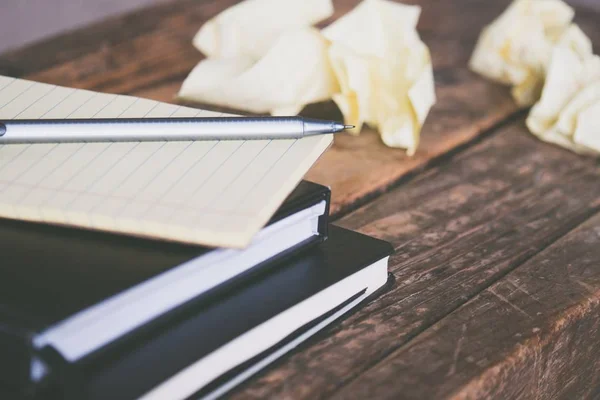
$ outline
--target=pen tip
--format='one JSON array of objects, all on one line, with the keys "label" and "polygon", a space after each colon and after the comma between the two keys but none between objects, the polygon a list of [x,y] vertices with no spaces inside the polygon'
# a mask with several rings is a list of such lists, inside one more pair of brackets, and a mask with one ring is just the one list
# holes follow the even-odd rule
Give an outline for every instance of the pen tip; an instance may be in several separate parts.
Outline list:
[{"label": "pen tip", "polygon": [[345,124],[344,129],[353,129],[356,127],[353,125],[346,125]]}]

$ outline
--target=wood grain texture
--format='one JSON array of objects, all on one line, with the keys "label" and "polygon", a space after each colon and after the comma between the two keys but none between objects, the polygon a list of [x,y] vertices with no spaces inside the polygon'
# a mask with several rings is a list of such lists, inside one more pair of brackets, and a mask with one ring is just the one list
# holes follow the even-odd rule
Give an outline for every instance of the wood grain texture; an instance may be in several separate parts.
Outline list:
[{"label": "wood grain texture", "polygon": [[[489,2],[478,0],[462,0],[451,2],[441,2],[433,0],[411,1],[424,8],[418,30],[432,52],[438,100],[424,126],[420,148],[415,157],[406,157],[404,150],[385,148],[376,132],[366,127],[359,138],[339,134],[334,145],[311,170],[306,178],[332,187],[332,214],[339,215],[348,212],[396,184],[403,178],[422,170],[441,156],[469,142],[516,111],[516,107],[509,95],[508,89],[487,81],[468,70],[467,63],[481,28],[491,21],[509,4],[509,0]],[[191,38],[205,21],[237,2],[237,0],[210,0],[204,1],[181,0],[158,5],[66,34],[38,44],[0,56],[0,74],[22,77],[50,83],[115,93],[131,94],[174,103],[174,97],[186,75],[201,58],[201,54],[191,45]],[[596,43],[600,42],[600,29],[595,25],[595,13],[581,12],[577,20]],[[352,9],[360,0],[336,0],[333,20]],[[318,109],[318,117],[339,118],[339,111],[330,106]]]},{"label": "wood grain texture", "polygon": [[[428,328],[592,215],[600,206],[600,172],[593,161],[539,142],[526,132],[523,121],[505,127],[486,140],[418,178],[388,193],[339,221],[341,225],[391,242],[397,251],[389,263],[397,278],[397,285],[393,290],[341,324],[245,387],[233,398],[326,398],[338,393],[339,398],[353,397],[362,398],[378,384],[383,385],[377,394],[393,393],[393,398],[401,398],[415,387],[441,384],[439,375],[418,374],[401,377],[405,370],[389,370],[385,378],[372,385],[360,376],[366,371],[386,364],[392,355]],[[499,316],[495,321],[500,327],[511,322]],[[457,338],[452,338],[445,346],[455,346]],[[449,368],[452,356],[444,361]]]},{"label": "wood grain texture", "polygon": [[[565,285],[564,292],[554,300],[542,296],[543,286],[532,286],[536,275],[513,275],[540,266],[537,277],[560,278],[560,247],[542,251],[600,209],[600,173],[595,162],[538,141],[528,134],[517,112],[507,90],[469,72],[465,66],[481,28],[501,12],[510,1],[459,0],[453,1],[422,0],[423,13],[418,30],[433,52],[438,101],[424,127],[421,146],[416,156],[408,159],[402,150],[384,148],[375,132],[366,129],[360,137],[341,136],[309,174],[308,178],[333,187],[333,210],[338,216],[348,214],[338,224],[393,242],[397,252],[389,263],[399,282],[392,291],[315,340],[233,394],[233,398],[364,398],[372,395],[413,398],[441,397],[478,398],[494,395],[533,398],[539,382],[549,394],[590,394],[579,390],[581,381],[597,379],[581,362],[583,355],[573,350],[596,343],[596,336],[575,340],[585,332],[598,334],[593,315],[598,288],[594,267],[595,258],[568,252],[565,259],[578,264],[570,276],[578,279]],[[172,101],[184,77],[202,57],[191,45],[191,39],[203,22],[237,1],[233,0],[179,0],[104,22],[0,57],[0,73],[58,84]],[[600,40],[597,13],[578,14],[578,21],[598,47]],[[597,243],[587,225],[563,240]],[[495,349],[488,349],[491,339],[480,336],[463,340],[475,325],[499,340]],[[323,117],[340,115],[332,104],[320,104],[307,111]],[[359,0],[336,0],[336,18],[351,9]],[[539,304],[516,289],[514,282],[549,305]],[[553,279],[550,294],[561,290],[560,285]],[[497,281],[496,294],[485,291]],[[406,373],[405,365],[415,366],[414,374]],[[474,303],[487,305],[479,311],[471,308]],[[568,371],[579,366],[584,373]],[[515,304],[533,319],[514,308]],[[490,133],[499,123],[503,128]],[[350,212],[374,198],[368,205]],[[590,270],[576,270],[586,264]]]},{"label": "wood grain texture", "polygon": [[[340,135],[333,146],[308,175],[308,179],[331,186],[333,193],[333,214],[348,211],[394,184],[406,175],[422,169],[436,158],[469,141],[516,110],[507,89],[489,82],[468,71],[466,64],[481,28],[502,11],[509,1],[484,2],[477,0],[462,0],[454,2],[418,1],[423,8],[419,29],[423,39],[431,48],[436,77],[436,89],[439,100],[423,128],[422,143],[416,156],[408,158],[403,150],[386,148],[376,133],[366,128],[359,138]],[[52,83],[108,92],[132,94],[172,102],[185,76],[202,57],[190,42],[203,22],[234,3],[234,0],[204,1],[181,0],[155,6],[139,12],[104,22],[0,57],[0,73]],[[352,9],[360,0],[336,0],[336,18]],[[321,117],[334,117],[340,114],[332,107],[319,109]]]},{"label": "wood grain texture", "polygon": [[600,253],[597,246],[600,241],[600,215],[597,215],[478,295],[458,310],[448,316],[337,394],[341,398],[364,398],[368,395],[376,398],[437,399],[444,397],[459,399],[496,398],[501,399],[533,398],[540,399],[578,399],[591,398],[600,386],[600,283]]}]

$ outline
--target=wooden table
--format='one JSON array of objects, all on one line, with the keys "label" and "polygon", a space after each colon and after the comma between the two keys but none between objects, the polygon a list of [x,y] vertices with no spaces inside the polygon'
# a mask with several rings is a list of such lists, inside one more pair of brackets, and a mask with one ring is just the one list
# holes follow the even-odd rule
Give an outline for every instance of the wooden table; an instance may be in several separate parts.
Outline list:
[{"label": "wooden table", "polygon": [[[234,392],[232,398],[381,398],[434,399],[516,398],[555,399],[600,398],[600,170],[596,161],[537,141],[524,127],[525,112],[517,110],[506,88],[489,82],[468,71],[466,64],[481,28],[501,12],[509,2],[474,0],[438,1],[422,0],[423,12],[418,29],[433,53],[438,101],[424,126],[421,145],[415,157],[384,147],[375,132],[365,130],[360,137],[341,136],[308,175],[309,179],[332,186],[335,223],[390,241],[397,249],[389,265],[398,280],[393,290],[307,344]],[[201,58],[190,42],[202,23],[237,0],[178,0],[94,25],[0,57],[0,74],[101,91],[131,94],[171,102],[185,76]],[[600,14],[579,9],[577,21],[600,47]],[[335,0],[336,17],[350,10],[359,0]],[[337,110],[329,104],[312,107],[315,112],[333,117]]]}]

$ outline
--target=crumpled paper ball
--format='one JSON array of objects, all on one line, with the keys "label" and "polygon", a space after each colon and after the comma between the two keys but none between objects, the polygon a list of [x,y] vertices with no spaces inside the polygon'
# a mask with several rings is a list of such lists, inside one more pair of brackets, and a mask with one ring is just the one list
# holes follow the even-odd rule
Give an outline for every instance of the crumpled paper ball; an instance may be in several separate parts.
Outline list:
[{"label": "crumpled paper ball", "polygon": [[507,84],[514,85],[512,94],[520,106],[533,106],[526,120],[528,129],[541,140],[552,143],[582,154],[600,154],[600,57],[594,55],[591,41],[579,27],[572,23],[574,12],[568,5],[559,0],[515,0],[503,14],[482,32],[470,62],[470,67],[475,71],[491,79]]},{"label": "crumpled paper ball", "polygon": [[341,89],[333,98],[345,117],[345,123],[357,126],[356,133],[365,123],[379,130],[383,141],[387,146],[405,148],[410,156],[415,153],[419,142],[420,132],[425,119],[436,100],[432,64],[429,50],[417,34],[416,27],[421,11],[420,7],[399,4],[386,0],[365,0],[349,13],[325,29],[323,33],[332,43],[329,52],[330,59]]},{"label": "crumpled paper ball", "polygon": [[578,27],[572,26],[563,36],[554,49],[540,100],[533,106],[527,119],[527,125],[530,131],[544,141],[554,143],[582,154],[600,154],[600,120],[598,112],[600,105],[600,57],[593,55],[592,50],[592,45],[589,39]]},{"label": "crumpled paper ball", "polygon": [[330,17],[334,10],[332,0],[245,0],[225,10],[205,23],[193,39],[193,45],[208,57],[217,58],[248,57],[256,61],[265,55],[283,33],[311,26]]},{"label": "crumpled paper ball", "polygon": [[419,37],[416,29],[421,7],[403,5],[387,0],[365,0],[349,13],[321,32],[310,26],[332,15],[333,9],[331,0],[246,0],[216,16],[203,26],[194,39],[194,45],[208,56],[188,76],[180,89],[179,98],[262,114],[283,115],[296,115],[308,104],[333,99],[344,115],[345,123],[358,126],[352,133],[357,133],[365,123],[379,130],[383,141],[387,146],[405,148],[412,156],[418,145],[421,128],[435,100],[433,72],[429,50]]},{"label": "crumpled paper ball", "polygon": [[554,46],[569,27],[574,16],[574,10],[561,0],[515,0],[498,18],[483,30],[478,41],[470,62],[470,69],[490,79],[513,86],[512,95],[519,106],[528,107],[535,103],[540,97],[547,69],[551,59]]},{"label": "crumpled paper ball", "polygon": [[227,58],[208,58],[200,62],[185,80],[179,92],[179,98],[262,114],[268,113],[274,115],[294,115],[300,112],[306,104],[328,100],[338,89],[338,85],[327,57],[329,44],[315,28],[305,27],[283,33],[257,62],[246,54]]}]

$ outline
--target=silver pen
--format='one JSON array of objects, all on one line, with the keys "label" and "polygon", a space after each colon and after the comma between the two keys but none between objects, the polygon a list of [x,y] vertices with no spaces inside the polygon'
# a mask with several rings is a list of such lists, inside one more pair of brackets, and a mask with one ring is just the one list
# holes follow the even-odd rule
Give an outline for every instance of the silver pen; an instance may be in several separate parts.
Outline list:
[{"label": "silver pen", "polygon": [[205,118],[150,118],[116,119],[6,120],[0,122],[0,144],[35,143],[148,141],[226,140],[295,139],[316,135],[336,133],[353,127],[336,122],[298,117],[239,117]]}]

